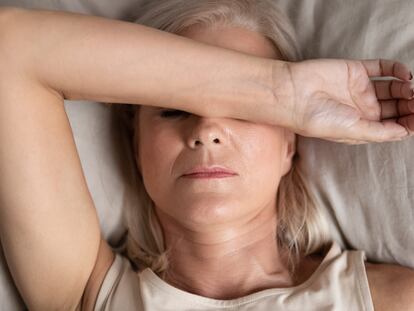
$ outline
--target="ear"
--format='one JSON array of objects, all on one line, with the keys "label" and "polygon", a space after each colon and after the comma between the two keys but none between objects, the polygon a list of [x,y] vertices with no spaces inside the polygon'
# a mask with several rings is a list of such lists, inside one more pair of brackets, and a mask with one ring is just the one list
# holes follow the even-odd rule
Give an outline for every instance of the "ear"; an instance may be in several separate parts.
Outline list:
[{"label": "ear", "polygon": [[296,151],[296,134],[288,129],[284,128],[285,146],[282,156],[282,177],[290,171],[292,167],[293,157],[295,155]]}]

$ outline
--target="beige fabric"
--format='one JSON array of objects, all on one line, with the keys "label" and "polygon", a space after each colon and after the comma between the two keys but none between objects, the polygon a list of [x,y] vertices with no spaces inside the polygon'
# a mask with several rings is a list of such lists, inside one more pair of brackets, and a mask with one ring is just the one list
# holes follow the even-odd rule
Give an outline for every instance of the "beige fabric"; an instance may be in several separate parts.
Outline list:
[{"label": "beige fabric", "polygon": [[[363,146],[347,146],[314,139],[301,138],[298,145],[298,151],[302,158],[300,165],[306,172],[320,204],[328,213],[332,230],[341,246],[359,249],[364,249],[369,260],[403,264],[414,268],[414,214],[413,210],[414,192],[414,159],[411,155],[413,139],[404,142]],[[359,58],[382,57],[399,59],[414,67],[414,1],[402,0],[329,0],[275,0],[293,21],[305,58],[332,57]],[[116,131],[112,126],[110,115],[100,103],[66,101],[65,106],[71,125],[86,179],[97,210],[103,235],[113,247],[125,231],[121,221],[122,200],[132,195],[126,192],[121,174],[122,156],[114,146]],[[128,15],[139,9],[140,0],[0,0],[1,5],[62,10],[129,20]],[[24,305],[13,282],[0,247],[0,310],[24,310]]]},{"label": "beige fabric", "polygon": [[[369,260],[403,265],[414,268],[414,178],[414,159],[412,152],[414,145],[414,137],[401,142],[383,143],[374,143],[366,145],[352,146],[311,138],[299,137],[298,142],[298,152],[301,158],[300,167],[305,172],[320,205],[330,217],[331,231],[343,248],[364,249]],[[293,22],[305,58],[349,58],[354,59],[385,58],[403,61],[414,71],[414,1],[361,0],[305,0],[276,0]]]},{"label": "beige fabric", "polygon": [[128,259],[117,253],[115,259],[102,284],[95,307],[94,311],[110,311],[114,310],[133,311],[149,310],[154,311],[163,310],[167,311],[186,310],[198,311],[205,310],[237,310],[244,311],[295,310],[302,311],[306,305],[306,311],[319,310],[355,310],[372,311],[374,310],[364,264],[366,259],[364,251],[342,251],[339,245],[334,242],[325,256],[321,264],[308,280],[295,287],[266,289],[240,298],[229,300],[217,300],[193,294],[174,287],[164,281],[148,268],[138,273],[134,271]]}]

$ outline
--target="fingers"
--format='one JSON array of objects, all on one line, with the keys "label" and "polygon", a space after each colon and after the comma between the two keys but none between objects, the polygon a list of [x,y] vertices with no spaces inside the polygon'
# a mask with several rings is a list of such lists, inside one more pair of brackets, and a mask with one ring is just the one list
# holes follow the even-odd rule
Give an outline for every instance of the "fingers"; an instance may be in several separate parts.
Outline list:
[{"label": "fingers", "polygon": [[361,60],[362,63],[367,71],[369,77],[379,76],[390,76],[395,77],[399,79],[408,81],[412,79],[412,75],[409,68],[405,65],[397,61],[382,59],[375,59],[371,60]]},{"label": "fingers", "polygon": [[390,100],[380,101],[381,113],[381,119],[399,118],[400,117],[409,115],[414,113],[414,100],[410,100],[400,99],[398,100]]},{"label": "fingers", "polygon": [[397,119],[396,122],[405,127],[408,132],[410,136],[414,135],[414,115],[411,114]]},{"label": "fingers", "polygon": [[414,95],[414,85],[410,82],[403,82],[396,80],[392,80],[388,81],[373,81],[375,89],[376,95],[379,100],[383,100],[397,98],[401,98],[412,99]]}]

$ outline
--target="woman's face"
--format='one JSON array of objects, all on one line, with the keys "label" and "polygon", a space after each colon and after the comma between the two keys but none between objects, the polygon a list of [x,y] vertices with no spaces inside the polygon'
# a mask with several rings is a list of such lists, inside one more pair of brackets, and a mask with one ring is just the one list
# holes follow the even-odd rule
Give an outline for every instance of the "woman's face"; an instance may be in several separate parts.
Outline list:
[{"label": "woman's face", "polygon": [[[292,157],[295,151],[294,144],[295,134],[281,127],[228,118],[211,118],[185,113],[165,113],[165,108],[141,106],[138,117],[139,121],[136,128],[138,152],[135,156],[148,194],[154,202],[158,216],[162,214],[174,222],[191,230],[203,230],[203,225],[217,225],[239,220],[257,214],[262,208],[275,208],[277,190],[281,177],[290,170]],[[198,41],[266,58],[280,58],[269,41],[259,34],[239,28],[224,28],[217,30],[211,30],[193,27],[179,34]],[[197,165],[223,165],[239,174],[233,177],[206,179],[194,179],[182,177],[184,173]]]}]

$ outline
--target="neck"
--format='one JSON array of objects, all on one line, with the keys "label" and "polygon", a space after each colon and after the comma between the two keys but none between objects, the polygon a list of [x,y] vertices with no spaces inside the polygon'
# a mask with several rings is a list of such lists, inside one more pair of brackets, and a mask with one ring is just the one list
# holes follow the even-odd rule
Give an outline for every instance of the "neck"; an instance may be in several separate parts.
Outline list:
[{"label": "neck", "polygon": [[202,231],[186,230],[173,225],[166,219],[167,215],[158,212],[164,231],[167,247],[172,247],[169,254],[170,264],[164,276],[166,282],[185,291],[206,297],[217,299],[232,299],[250,294],[268,288],[293,286],[295,282],[289,272],[287,265],[287,253],[280,250],[276,241],[276,212],[274,208],[268,208],[262,210],[259,214],[243,223],[231,224],[226,224],[221,228],[210,231],[206,229]]}]

